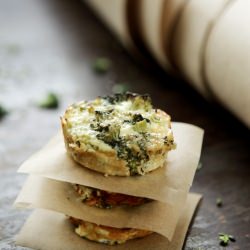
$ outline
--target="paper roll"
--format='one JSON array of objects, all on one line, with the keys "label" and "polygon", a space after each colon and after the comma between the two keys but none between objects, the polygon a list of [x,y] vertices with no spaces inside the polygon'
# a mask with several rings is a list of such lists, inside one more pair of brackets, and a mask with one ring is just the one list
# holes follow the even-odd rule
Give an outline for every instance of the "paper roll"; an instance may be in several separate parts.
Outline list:
[{"label": "paper roll", "polygon": [[169,71],[173,71],[172,65],[171,65],[169,53],[167,52],[167,48],[170,43],[172,35],[171,35],[179,14],[180,14],[182,7],[186,4],[187,0],[155,0],[153,4],[151,0],[141,0],[139,8],[139,25],[141,29],[142,38],[146,46],[161,66],[165,69]]},{"label": "paper roll", "polygon": [[172,35],[178,20],[183,10],[187,4],[188,4],[189,0],[165,0],[164,8],[163,13],[163,28],[162,41],[164,49],[164,52],[170,64],[173,66],[171,62],[171,49]]},{"label": "paper roll", "polygon": [[165,0],[155,0],[152,5],[152,0],[142,0],[138,3],[140,3],[139,8],[140,13],[139,14],[139,25],[141,28],[141,32],[142,38],[146,46],[153,55],[160,65],[164,68],[169,70],[171,66],[165,55],[163,47],[163,41],[162,37],[163,33],[163,15]]},{"label": "paper roll", "polygon": [[224,14],[216,24],[210,35],[205,53],[205,60],[206,64],[204,69],[207,81],[212,91],[217,98],[240,119],[244,121],[249,128],[250,126],[250,1],[244,0],[239,0],[232,3]]},{"label": "paper roll", "polygon": [[210,27],[224,8],[228,1],[229,0],[218,0],[214,1],[208,0],[189,0],[180,18],[173,34],[172,47],[172,53],[173,59],[175,64],[179,70],[187,79],[187,80],[206,96],[208,92],[204,83],[202,72],[202,61],[204,45],[206,41],[208,32]]},{"label": "paper roll", "polygon": [[[161,66],[169,72],[173,73],[177,72],[181,74],[199,91],[206,97],[211,97],[213,93],[220,101],[250,128],[249,101],[249,77],[248,73],[249,69],[249,38],[250,34],[249,25],[249,1],[239,0],[159,0],[152,1],[148,0],[82,0],[90,5],[107,25],[113,31],[123,44],[139,58],[142,59],[142,55],[145,51],[145,45],[149,52],[151,52]],[[231,10],[224,17],[224,13],[229,5]],[[230,72],[225,73],[226,64],[230,66]]]},{"label": "paper roll", "polygon": [[127,10],[126,6],[127,4],[127,0],[104,0],[106,1],[100,0],[82,0],[85,2],[94,10],[103,21],[112,31],[125,46],[126,47],[131,47],[132,45],[132,41],[129,32],[127,24]]}]

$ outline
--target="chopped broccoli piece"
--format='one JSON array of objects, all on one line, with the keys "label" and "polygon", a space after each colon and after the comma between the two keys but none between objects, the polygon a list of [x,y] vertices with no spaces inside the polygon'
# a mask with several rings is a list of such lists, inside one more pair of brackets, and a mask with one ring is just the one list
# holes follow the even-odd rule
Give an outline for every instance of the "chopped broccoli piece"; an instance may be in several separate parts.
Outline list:
[{"label": "chopped broccoli piece", "polygon": [[38,106],[45,109],[54,109],[58,108],[59,105],[59,101],[57,96],[53,93],[48,93],[48,95],[42,100],[38,103]]},{"label": "chopped broccoli piece", "polygon": [[96,59],[93,65],[93,69],[96,73],[100,74],[104,74],[105,73],[110,69],[111,65],[111,60],[107,58],[103,57],[101,57]]}]

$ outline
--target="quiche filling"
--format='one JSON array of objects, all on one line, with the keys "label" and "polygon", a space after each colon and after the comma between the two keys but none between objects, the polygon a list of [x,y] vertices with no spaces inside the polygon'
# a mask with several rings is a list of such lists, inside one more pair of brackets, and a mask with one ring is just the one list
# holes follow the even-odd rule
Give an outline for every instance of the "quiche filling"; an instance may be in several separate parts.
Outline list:
[{"label": "quiche filling", "polygon": [[83,237],[90,240],[110,245],[120,244],[124,243],[128,240],[144,237],[153,233],[153,232],[145,230],[142,230],[130,228],[116,228],[100,225],[96,225],[98,224],[88,222],[71,217],[70,216],[70,221],[76,226],[75,231],[80,237]]},{"label": "quiche filling", "polygon": [[146,198],[138,197],[122,194],[110,192],[105,191],[77,184],[73,184],[74,189],[75,189],[79,196],[81,200],[81,201],[90,206],[95,206],[101,208],[109,209],[118,206],[136,206],[144,204],[147,202],[151,201],[150,199]]},{"label": "quiche filling", "polygon": [[163,165],[168,151],[175,148],[175,145],[172,131],[170,127],[170,117],[162,111],[152,107],[151,100],[148,95],[141,95],[130,93],[116,94],[114,96],[100,97],[92,101],[83,101],[73,105],[66,111],[65,116],[67,123],[67,131],[72,137],[74,144],[69,146],[81,148],[80,149],[86,151],[97,151],[107,153],[114,150],[118,158],[125,161],[131,175],[138,174],[144,174],[145,170],[153,164]]}]

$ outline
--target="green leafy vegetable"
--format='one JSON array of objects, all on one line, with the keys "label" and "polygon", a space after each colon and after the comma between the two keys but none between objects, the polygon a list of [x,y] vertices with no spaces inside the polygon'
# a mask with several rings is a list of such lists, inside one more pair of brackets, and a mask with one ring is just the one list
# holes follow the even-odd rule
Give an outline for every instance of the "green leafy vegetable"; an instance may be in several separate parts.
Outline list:
[{"label": "green leafy vegetable", "polygon": [[4,107],[0,105],[0,120],[4,118],[8,113],[8,112]]},{"label": "green leafy vegetable", "polygon": [[119,125],[110,125],[106,126],[98,125],[96,126],[91,124],[92,129],[101,133],[96,134],[98,139],[103,141],[109,145],[117,150],[117,156],[122,159],[126,160],[130,169],[131,174],[137,174],[138,170],[137,167],[143,162],[145,162],[149,160],[149,158],[146,149],[145,150],[146,139],[142,138],[141,140],[138,140],[136,144],[140,150],[139,151],[134,148],[129,146],[127,142],[126,138],[120,136],[120,129]]},{"label": "green leafy vegetable", "polygon": [[220,233],[219,235],[220,245],[225,246],[227,246],[228,245],[230,241],[235,242],[236,240],[234,236],[223,233]]},{"label": "green leafy vegetable", "polygon": [[150,96],[147,94],[145,94],[141,95],[129,92],[124,92],[126,93],[117,93],[113,95],[102,97],[103,99],[107,100],[110,104],[114,104],[119,103],[125,101],[131,100],[132,102],[132,107],[134,110],[142,108],[141,109],[147,110],[152,108],[152,104]]},{"label": "green leafy vegetable", "polygon": [[47,109],[54,109],[58,108],[59,104],[59,101],[57,96],[53,93],[48,93],[48,95],[42,100],[38,103],[39,107]]},{"label": "green leafy vegetable", "polygon": [[111,65],[111,60],[107,58],[103,57],[99,57],[101,58],[97,58],[93,64],[93,69],[96,73],[103,74],[105,73],[110,69]]},{"label": "green leafy vegetable", "polygon": [[143,116],[140,114],[134,114],[132,120],[132,124],[135,124],[136,123],[144,120]]},{"label": "green leafy vegetable", "polygon": [[115,110],[111,109],[109,110],[103,111],[95,110],[95,116],[97,121],[99,122],[104,119],[108,119],[109,115]]},{"label": "green leafy vegetable", "polygon": [[134,98],[133,102],[132,107],[134,110],[140,109],[144,109],[146,111],[150,110],[151,108],[152,110],[152,102],[150,96],[147,94],[143,95],[138,95]]},{"label": "green leafy vegetable", "polygon": [[147,123],[146,119],[143,120],[135,123],[133,127],[135,131],[140,132],[138,133],[146,132],[147,130]]}]

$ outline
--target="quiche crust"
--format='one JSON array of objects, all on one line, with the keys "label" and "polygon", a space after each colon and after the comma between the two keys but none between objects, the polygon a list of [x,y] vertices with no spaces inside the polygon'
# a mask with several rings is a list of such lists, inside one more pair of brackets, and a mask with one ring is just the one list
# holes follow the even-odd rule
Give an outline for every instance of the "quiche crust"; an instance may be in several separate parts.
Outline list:
[{"label": "quiche crust", "polygon": [[100,225],[95,224],[71,217],[70,216],[70,220],[75,226],[75,233],[79,235],[79,236],[87,239],[93,241],[110,245],[121,244],[125,243],[126,241],[147,236],[153,233],[153,232],[146,230],[137,229],[131,228],[117,228]]}]

